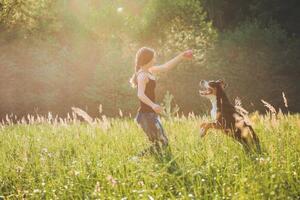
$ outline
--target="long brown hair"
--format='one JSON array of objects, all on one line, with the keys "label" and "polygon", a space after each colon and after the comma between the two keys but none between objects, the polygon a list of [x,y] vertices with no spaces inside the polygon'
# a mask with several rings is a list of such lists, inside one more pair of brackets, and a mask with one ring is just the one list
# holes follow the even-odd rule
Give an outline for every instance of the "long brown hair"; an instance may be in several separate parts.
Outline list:
[{"label": "long brown hair", "polygon": [[147,64],[154,58],[155,52],[153,49],[146,47],[142,47],[137,51],[135,59],[135,71],[130,80],[131,85],[133,88],[137,87],[137,73],[140,69],[143,66]]}]

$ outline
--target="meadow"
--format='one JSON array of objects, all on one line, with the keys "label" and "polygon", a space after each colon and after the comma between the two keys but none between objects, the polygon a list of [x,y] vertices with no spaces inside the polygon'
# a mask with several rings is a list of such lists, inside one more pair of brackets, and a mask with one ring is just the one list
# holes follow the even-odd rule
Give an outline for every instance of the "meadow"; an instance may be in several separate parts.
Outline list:
[{"label": "meadow", "polygon": [[262,155],[246,155],[241,146],[219,131],[211,130],[205,138],[200,138],[198,134],[198,123],[210,119],[191,114],[187,117],[181,116],[174,116],[170,118],[162,118],[163,123],[170,141],[171,153],[161,155],[146,155],[137,159],[135,157],[140,151],[149,146],[148,142],[144,134],[131,118],[121,116],[117,118],[108,118],[104,116],[92,121],[84,122],[72,117],[60,119],[51,116],[35,118],[28,116],[29,123],[12,124],[9,120],[0,127],[0,196],[4,199],[148,199],[294,199],[300,199],[300,115],[286,115],[280,114],[275,118],[271,119],[271,115],[260,115],[255,113],[250,115],[253,126],[260,138],[263,150]]},{"label": "meadow", "polygon": [[[248,200],[271,199],[300,199],[300,44],[300,0],[121,0],[0,0],[0,199],[107,199],[128,200],[143,199],[147,200],[166,199],[243,199]],[[142,46],[155,48],[157,65],[161,65],[185,50],[193,50],[193,59],[179,63],[172,71],[160,74],[157,78],[156,103],[160,102],[165,111],[162,120],[171,146],[162,154],[150,154],[137,158],[138,154],[150,145],[146,136],[128,113],[135,113],[139,103],[134,89],[127,83],[135,70],[135,55]],[[212,119],[204,114],[208,109],[209,101],[199,100],[199,80],[225,80],[229,87],[225,90],[229,97],[241,97],[240,101],[235,101],[235,107],[247,117],[260,139],[262,154],[247,154],[237,142],[217,130],[210,130],[206,137],[199,138],[199,124]],[[77,108],[70,113],[71,106],[84,108],[87,113]],[[246,109],[253,113],[248,115]],[[241,107],[241,99],[245,108]],[[283,98],[277,98],[281,93]],[[67,117],[60,118],[54,115]],[[278,108],[282,108],[284,114]]]}]

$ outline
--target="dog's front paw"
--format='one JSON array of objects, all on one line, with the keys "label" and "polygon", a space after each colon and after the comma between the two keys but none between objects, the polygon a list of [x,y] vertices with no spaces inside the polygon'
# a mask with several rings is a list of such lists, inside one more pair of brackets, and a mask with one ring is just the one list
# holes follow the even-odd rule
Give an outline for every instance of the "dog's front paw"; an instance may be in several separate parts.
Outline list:
[{"label": "dog's front paw", "polygon": [[200,132],[200,137],[204,137],[206,135],[206,131],[205,128],[200,128],[199,134]]}]

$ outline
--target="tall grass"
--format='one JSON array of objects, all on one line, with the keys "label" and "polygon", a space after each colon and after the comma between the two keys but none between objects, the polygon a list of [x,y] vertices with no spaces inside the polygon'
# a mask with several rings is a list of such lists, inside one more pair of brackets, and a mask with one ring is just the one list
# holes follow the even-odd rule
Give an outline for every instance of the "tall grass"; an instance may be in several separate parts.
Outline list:
[{"label": "tall grass", "polygon": [[[296,199],[300,197],[300,116],[279,114],[275,120],[270,121],[270,117],[253,114],[249,116],[263,146],[263,154],[250,156],[245,154],[241,146],[233,140],[218,131],[211,130],[205,138],[199,138],[198,133],[198,124],[209,119],[196,117],[192,114],[188,117],[173,117],[163,121],[170,143],[172,154],[169,159],[159,159],[153,155],[146,155],[137,160],[132,158],[149,145],[145,135],[137,126],[132,119],[122,118],[109,119],[104,116],[90,123],[80,122],[74,115],[65,119],[60,119],[52,116],[35,118],[28,116],[29,123],[25,123],[25,119],[18,124],[6,123],[1,125],[0,132],[0,196],[9,199],[162,199]],[[174,160],[178,165],[174,171],[169,170]]]}]

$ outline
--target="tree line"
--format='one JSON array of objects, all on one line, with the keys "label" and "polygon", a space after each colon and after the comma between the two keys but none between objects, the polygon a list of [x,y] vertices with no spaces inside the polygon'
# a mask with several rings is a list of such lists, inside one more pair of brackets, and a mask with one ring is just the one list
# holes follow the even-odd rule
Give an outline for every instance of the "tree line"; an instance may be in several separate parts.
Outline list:
[{"label": "tree line", "polygon": [[192,63],[183,63],[173,71],[159,76],[158,100],[162,100],[168,90],[172,94],[181,111],[185,113],[191,112],[202,113],[208,111],[208,102],[198,96],[198,82],[202,79],[224,79],[229,84],[228,93],[232,100],[239,95],[244,105],[249,111],[264,110],[260,100],[264,99],[277,107],[284,107],[281,95],[284,90],[289,103],[289,112],[300,112],[300,99],[298,82],[300,77],[299,60],[300,45],[299,41],[299,1],[295,0],[281,1],[275,0],[229,0],[220,1],[214,0],[120,0],[116,1],[104,0],[30,0],[26,1],[14,0],[1,0],[0,5],[0,103],[1,118],[10,113],[22,116],[32,113],[44,113],[51,112],[61,115],[71,112],[71,106],[79,106],[93,115],[98,115],[98,106],[101,104],[105,113],[112,116],[118,114],[120,109],[125,113],[135,113],[138,103],[135,95],[136,91],[130,87],[128,81],[133,71],[135,51],[142,46],[150,46],[157,50],[159,62],[162,62],[184,49],[190,48],[194,49],[195,59]]}]

